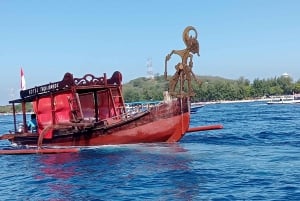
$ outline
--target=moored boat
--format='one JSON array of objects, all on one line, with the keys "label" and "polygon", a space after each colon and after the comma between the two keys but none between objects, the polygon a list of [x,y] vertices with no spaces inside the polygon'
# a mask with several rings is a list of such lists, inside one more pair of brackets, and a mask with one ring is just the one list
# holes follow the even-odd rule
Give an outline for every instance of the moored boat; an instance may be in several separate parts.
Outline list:
[{"label": "moored boat", "polygon": [[[190,99],[193,94],[192,90],[189,85],[188,92],[183,92],[183,87],[185,80],[189,77],[186,73],[192,73],[192,71],[184,71],[184,68],[178,68],[176,74],[170,81],[171,90],[165,94],[165,100],[153,105],[152,106],[134,113],[127,112],[122,91],[122,74],[117,71],[108,79],[105,73],[99,77],[88,73],[81,78],[76,78],[70,73],[66,73],[61,81],[51,83],[24,90],[21,90],[19,99],[9,101],[13,108],[14,128],[13,132],[2,135],[0,139],[6,139],[15,144],[20,145],[24,145],[35,146],[40,149],[44,147],[94,146],[120,144],[167,142],[178,142],[186,133],[200,131],[216,129],[222,128],[222,125],[202,126],[190,128],[190,112],[191,106]],[[32,104],[37,124],[36,132],[31,132],[27,124],[26,106],[28,103]],[[22,104],[23,128],[17,128],[18,122],[16,120],[16,104]],[[185,55],[199,52],[194,43],[186,41],[187,47],[185,50]],[[188,32],[195,29],[192,27],[187,27],[184,32],[184,40],[193,40],[195,43],[195,38],[191,37],[187,37]],[[33,151],[24,151],[24,153],[55,153],[55,150]],[[181,65],[187,65],[187,58],[184,57]],[[9,153],[22,154],[22,150]],[[57,153],[63,152],[69,149],[63,150],[57,149]],[[179,89],[175,88],[178,81]],[[2,154],[9,154],[7,150]],[[176,50],[171,52],[176,54]],[[170,59],[170,54],[166,61]],[[75,149],[70,149],[73,153]]]},{"label": "moored boat", "polygon": [[271,99],[266,103],[269,104],[291,104],[300,103],[300,94],[295,94],[291,95],[287,95],[275,96],[271,96]]}]

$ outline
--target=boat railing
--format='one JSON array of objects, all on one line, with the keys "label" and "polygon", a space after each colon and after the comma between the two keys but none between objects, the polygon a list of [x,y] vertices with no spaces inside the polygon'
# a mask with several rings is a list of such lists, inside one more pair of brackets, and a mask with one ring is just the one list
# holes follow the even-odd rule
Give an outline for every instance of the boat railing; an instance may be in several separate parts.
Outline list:
[{"label": "boat railing", "polygon": [[133,115],[137,113],[152,110],[150,109],[161,104],[163,104],[163,102],[161,101],[142,101],[140,102],[135,102],[125,103],[126,111],[129,115]]}]

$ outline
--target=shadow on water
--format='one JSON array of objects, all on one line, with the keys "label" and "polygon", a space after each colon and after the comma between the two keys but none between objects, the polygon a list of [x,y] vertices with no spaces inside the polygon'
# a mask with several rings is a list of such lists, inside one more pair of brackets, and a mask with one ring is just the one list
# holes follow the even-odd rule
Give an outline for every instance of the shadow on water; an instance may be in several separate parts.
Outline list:
[{"label": "shadow on water", "polygon": [[[1,156],[0,162],[5,161],[5,168],[7,172],[12,167],[15,172],[11,172],[4,176],[0,177],[1,181],[5,180],[10,185],[0,189],[5,191],[5,198],[16,199],[21,196],[25,199],[46,200],[73,200],[77,199],[92,200],[100,200],[103,198],[109,200],[136,200],[162,197],[168,200],[192,200],[195,196],[199,195],[199,191],[201,182],[190,167],[192,162],[188,152],[179,144],[147,144],[112,146],[106,146],[94,148],[83,149],[78,153],[68,153],[48,155],[37,155]],[[20,190],[14,191],[15,187]]]},{"label": "shadow on water", "polygon": [[[85,178],[90,179],[89,189],[84,189],[84,192],[88,191],[94,197],[104,197],[119,201],[121,197],[125,197],[129,200],[142,199],[157,198],[161,196],[171,199],[190,199],[190,197],[198,194],[197,188],[193,188],[199,183],[193,174],[189,166],[191,162],[187,151],[177,144],[141,144],[137,145],[132,145],[116,146],[94,149],[90,150],[86,150],[81,153],[85,160],[80,168],[81,178]],[[99,182],[104,185],[93,186],[93,182]],[[94,177],[91,179],[89,174],[85,174],[85,172],[93,173]],[[186,183],[184,179],[189,179],[193,182]],[[197,192],[192,193],[193,190]]]}]

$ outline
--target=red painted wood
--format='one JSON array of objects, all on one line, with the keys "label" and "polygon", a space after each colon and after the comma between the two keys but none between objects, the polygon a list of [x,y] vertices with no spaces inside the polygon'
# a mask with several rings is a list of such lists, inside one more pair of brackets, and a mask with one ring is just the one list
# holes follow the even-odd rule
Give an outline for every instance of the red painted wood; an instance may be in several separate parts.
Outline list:
[{"label": "red painted wood", "polygon": [[188,129],[187,132],[192,132],[203,131],[210,130],[221,129],[224,127],[221,125],[208,125],[206,126],[202,126],[191,128]]},{"label": "red painted wood", "polygon": [[[108,80],[105,73],[103,77],[96,77],[90,74],[85,75],[83,78],[73,78],[72,74],[66,73],[62,81],[36,87],[22,91],[21,99],[10,101],[10,103],[34,103],[34,111],[37,115],[39,133],[18,132],[0,137],[0,139],[7,139],[13,143],[20,145],[49,146],[94,146],[116,144],[150,143],[159,142],[177,142],[184,136],[186,132],[192,132],[189,128],[190,121],[189,104],[190,104],[189,97],[178,97],[148,108],[145,112],[144,108],[133,114],[126,113],[122,92],[122,87],[121,83],[122,77],[119,72],[115,72],[113,76]],[[20,154],[28,152],[34,152],[37,150],[20,150]],[[26,124],[25,120],[22,124]]]},{"label": "red painted wood", "polygon": [[[62,128],[58,129],[52,139],[43,139],[42,145],[51,146],[55,145],[60,146],[93,146],[115,144],[151,143],[158,142],[169,142],[171,143],[179,141],[187,131],[189,127],[190,118],[190,114],[188,111],[188,103],[185,99],[181,104],[179,99],[172,102],[160,104],[159,106],[153,108],[147,112],[143,113],[124,119],[108,120],[107,125],[103,125],[79,123],[78,124],[74,123],[65,124],[64,129]],[[13,139],[9,140],[13,142],[22,145],[37,145],[38,135],[15,134]],[[80,128],[88,128],[81,131]]]}]

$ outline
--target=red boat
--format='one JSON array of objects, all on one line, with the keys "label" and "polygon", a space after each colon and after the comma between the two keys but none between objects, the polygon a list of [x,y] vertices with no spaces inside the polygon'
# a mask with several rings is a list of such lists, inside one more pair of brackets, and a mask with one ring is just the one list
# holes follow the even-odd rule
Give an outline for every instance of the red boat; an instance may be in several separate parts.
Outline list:
[{"label": "red boat", "polygon": [[[183,92],[184,79],[186,78],[185,71],[179,69],[178,73],[169,81],[174,90],[168,91],[172,96],[166,96],[165,100],[146,110],[140,111],[133,114],[126,111],[124,100],[122,93],[122,77],[121,73],[117,71],[108,79],[105,73],[101,78],[88,74],[81,78],[74,78],[71,73],[66,73],[61,81],[35,87],[20,92],[20,99],[9,101],[13,108],[14,126],[14,132],[2,135],[0,139],[6,139],[18,145],[32,145],[40,148],[43,146],[91,146],[140,143],[169,142],[177,142],[188,132],[223,128],[221,125],[203,126],[194,128],[190,128],[190,101],[191,93],[190,88],[188,93]],[[28,130],[27,123],[26,104],[32,103],[34,113],[36,114],[37,126],[37,132],[33,133]],[[23,129],[18,129],[17,124],[15,108],[16,104],[22,104],[23,124]],[[28,151],[9,152],[11,153],[37,153],[36,150]],[[174,91],[176,84],[180,80],[179,92]],[[9,151],[2,150],[3,154],[8,154]],[[46,150],[43,152],[46,153],[55,152]],[[56,152],[61,153],[63,151],[59,150]],[[71,149],[68,151],[72,152],[75,150]],[[39,149],[39,153],[44,153]],[[170,58],[170,54],[166,61]]]}]

